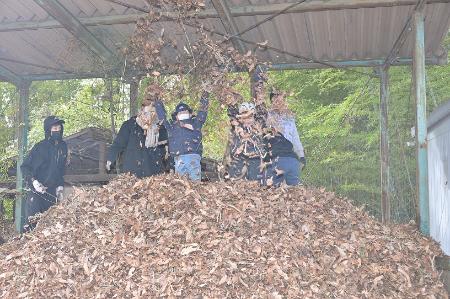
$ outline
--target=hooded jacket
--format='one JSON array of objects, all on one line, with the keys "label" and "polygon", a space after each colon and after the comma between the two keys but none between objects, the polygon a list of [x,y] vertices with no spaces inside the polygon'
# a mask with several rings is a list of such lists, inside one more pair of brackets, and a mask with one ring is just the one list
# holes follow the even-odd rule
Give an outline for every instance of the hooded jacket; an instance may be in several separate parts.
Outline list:
[{"label": "hooded jacket", "polygon": [[166,153],[165,146],[167,142],[167,132],[164,126],[159,126],[159,136],[158,141],[159,145],[155,147],[146,147],[145,144],[146,137],[141,126],[138,125],[136,121],[136,115],[123,123],[113,143],[109,149],[107,159],[109,161],[114,162],[118,159],[119,154],[123,152],[123,166],[120,172],[129,172],[140,178],[162,173],[165,169],[164,158]]},{"label": "hooded jacket", "polygon": [[[31,150],[25,159],[21,166],[21,170],[24,176],[26,183],[29,188],[33,188],[32,181],[35,179],[48,188],[48,192],[49,192],[59,186],[64,186],[64,175],[68,152],[67,145],[62,139],[63,133],[63,127],[64,121],[54,116],[49,116],[44,121],[44,125],[45,139],[36,144]],[[57,124],[61,124],[61,138],[57,140],[51,139],[51,127]]]},{"label": "hooded jacket", "polygon": [[196,117],[192,117],[186,120],[180,121],[175,118],[170,121],[167,120],[166,112],[163,104],[160,100],[155,103],[156,110],[159,120],[163,122],[164,126],[167,128],[170,154],[174,156],[189,154],[197,154],[202,155],[203,150],[202,143],[202,128],[207,118],[208,100],[207,96],[203,96],[201,100],[201,108]]}]

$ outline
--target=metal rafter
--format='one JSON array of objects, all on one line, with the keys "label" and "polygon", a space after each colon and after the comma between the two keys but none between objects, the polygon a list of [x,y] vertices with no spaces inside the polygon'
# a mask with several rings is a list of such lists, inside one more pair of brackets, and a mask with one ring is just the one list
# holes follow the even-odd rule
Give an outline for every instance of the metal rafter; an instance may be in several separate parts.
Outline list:
[{"label": "metal rafter", "polygon": [[55,19],[67,30],[71,33],[79,40],[82,42],[105,62],[110,62],[114,61],[115,55],[98,39],[68,10],[57,0],[33,0],[41,7],[50,15]]},{"label": "metal rafter", "polygon": [[[318,0],[312,0],[290,9],[283,13],[299,13],[319,11],[365,8],[407,6],[414,6],[418,2],[415,0],[369,0],[365,1],[343,0],[332,0],[328,1]],[[124,24],[134,23],[141,18],[145,17],[148,10],[144,8],[142,13],[94,17],[79,18],[79,21],[85,26]],[[232,17],[270,15],[282,11],[291,4],[281,3],[277,4],[251,6],[231,7],[229,8]],[[54,20],[46,21],[25,21],[4,23],[0,24],[0,32],[9,31],[28,30],[60,28],[64,26]],[[219,18],[218,12],[214,9],[206,9],[201,11],[188,14],[187,17],[195,17],[200,19],[213,18]],[[161,15],[170,18],[179,18],[179,12],[161,12]],[[442,3],[450,3],[450,0],[428,0],[427,4]],[[127,3],[126,7],[130,7]]]},{"label": "metal rafter", "polygon": [[239,35],[239,30],[235,22],[231,13],[230,9],[224,0],[212,0],[213,4],[228,35],[231,36],[231,41],[234,47],[242,53],[246,53],[247,51],[246,47],[243,42],[235,37]]},{"label": "metal rafter", "polygon": [[17,86],[21,84],[23,80],[21,77],[12,71],[8,69],[8,68],[1,65],[0,66],[0,78],[2,77],[4,78],[11,83],[15,84]]},{"label": "metal rafter", "polygon": [[413,24],[413,17],[416,11],[421,11],[425,8],[424,7],[427,2],[426,0],[418,0],[417,2],[416,0],[416,5],[413,12],[412,13],[409,17],[399,36],[394,44],[394,45],[386,59],[384,65],[385,68],[388,68],[393,62],[396,58],[401,48],[404,44],[407,38]]}]

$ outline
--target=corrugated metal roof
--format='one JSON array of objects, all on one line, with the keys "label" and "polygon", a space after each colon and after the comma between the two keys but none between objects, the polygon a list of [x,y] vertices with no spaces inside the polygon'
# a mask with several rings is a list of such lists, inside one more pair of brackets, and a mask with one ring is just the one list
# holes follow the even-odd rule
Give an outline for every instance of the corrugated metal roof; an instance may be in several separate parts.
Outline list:
[{"label": "corrugated metal roof", "polygon": [[[332,62],[354,60],[385,59],[391,50],[413,9],[413,5],[401,6],[287,13],[281,15],[244,34],[241,38],[258,43],[267,40],[269,45],[308,59]],[[45,10],[31,0],[0,0],[0,66],[4,67],[19,76],[63,74],[68,72],[81,73],[87,76],[101,75],[106,70],[99,70],[98,59],[96,54],[55,21]],[[122,1],[141,9],[129,8],[106,0],[58,0],[62,5],[83,22],[92,18],[112,16],[133,16],[148,8],[145,0],[134,0]],[[435,1],[426,7],[426,57],[439,57],[445,53],[440,45],[449,28],[450,18],[450,1]],[[104,24],[87,26],[88,30],[112,52],[118,57],[122,57],[120,50],[126,46],[134,29],[134,23],[128,20],[121,24]],[[291,55],[271,50],[257,50],[257,54],[261,59],[276,64],[295,63],[303,61]],[[232,0],[226,1],[231,9],[252,5],[258,7],[295,1],[251,0]],[[267,17],[267,15],[249,16],[234,16],[238,31],[243,30]],[[32,22],[47,22],[49,27],[16,31],[4,29],[8,26],[24,25]],[[202,19],[206,27],[225,33],[224,28],[219,18]],[[412,38],[411,33],[399,53],[400,58],[410,58],[412,54]],[[181,32],[172,32],[176,38],[181,52],[187,40]],[[190,40],[195,40],[195,31],[190,29]],[[213,10],[212,1],[207,1],[207,9]],[[249,49],[255,48],[252,44],[247,44]],[[22,64],[13,61],[22,61]]]}]

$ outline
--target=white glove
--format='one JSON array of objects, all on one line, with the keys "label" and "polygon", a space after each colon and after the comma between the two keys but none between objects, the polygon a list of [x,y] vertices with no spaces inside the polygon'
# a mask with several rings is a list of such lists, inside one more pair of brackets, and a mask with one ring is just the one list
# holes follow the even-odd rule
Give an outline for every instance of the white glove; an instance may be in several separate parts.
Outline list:
[{"label": "white glove", "polygon": [[111,170],[111,166],[112,162],[111,161],[107,161],[106,164],[106,170],[109,171]]},{"label": "white glove", "polygon": [[37,180],[33,180],[33,186],[36,192],[43,194],[46,192],[47,187],[46,187],[38,181]]},{"label": "white glove", "polygon": [[64,200],[63,199],[63,193],[64,187],[62,186],[60,186],[56,188],[56,196],[58,201]]}]

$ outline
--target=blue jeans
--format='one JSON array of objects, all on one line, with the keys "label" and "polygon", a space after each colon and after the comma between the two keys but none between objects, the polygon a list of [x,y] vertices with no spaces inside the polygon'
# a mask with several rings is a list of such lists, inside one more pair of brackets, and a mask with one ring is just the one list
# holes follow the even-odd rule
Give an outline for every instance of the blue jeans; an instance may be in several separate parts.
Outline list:
[{"label": "blue jeans", "polygon": [[[267,171],[267,179],[272,179],[273,186],[278,187],[285,181],[287,185],[291,186],[300,185],[300,162],[296,158],[290,157],[277,157]],[[278,175],[277,173],[276,169],[278,171]]]},{"label": "blue jeans", "polygon": [[188,175],[191,180],[196,181],[201,181],[201,156],[198,154],[186,154],[184,155],[179,155],[174,158],[175,166],[175,172],[181,176]]},{"label": "blue jeans", "polygon": [[[241,177],[246,180],[253,181],[261,181],[262,177],[260,168],[261,162],[260,158],[253,158],[251,159],[247,158],[239,157],[237,158],[233,158],[232,162],[230,163],[229,172],[231,178],[236,178]],[[246,165],[246,172],[247,173],[243,174],[244,165]]]}]

